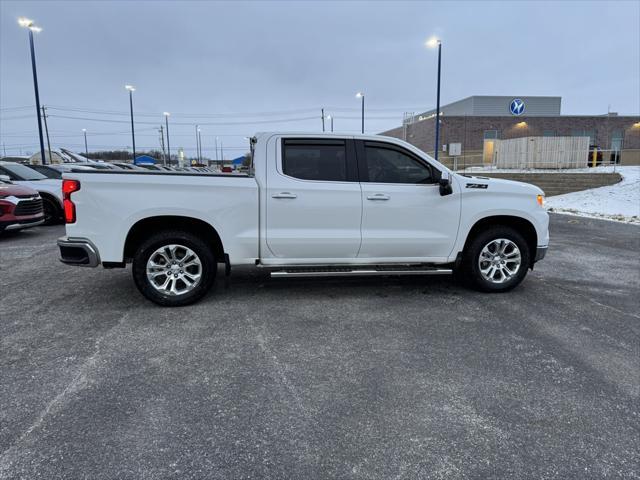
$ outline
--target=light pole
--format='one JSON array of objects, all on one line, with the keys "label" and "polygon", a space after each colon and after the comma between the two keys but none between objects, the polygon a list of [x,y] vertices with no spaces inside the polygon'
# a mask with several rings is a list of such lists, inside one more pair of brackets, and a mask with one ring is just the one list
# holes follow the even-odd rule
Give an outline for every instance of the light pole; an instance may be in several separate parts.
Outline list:
[{"label": "light pole", "polygon": [[87,136],[87,131],[84,127],[82,130],[82,131],[84,135],[85,151],[85,156],[88,160],[89,157],[88,156]]},{"label": "light pole", "polygon": [[215,153],[215,157],[216,163],[218,160],[218,137],[216,136],[214,140]]},{"label": "light pole", "polygon": [[33,76],[34,87],[36,107],[38,121],[39,139],[42,164],[46,164],[43,134],[42,127],[42,120],[40,114],[40,104],[38,84],[33,35],[33,32],[39,33],[42,29],[34,24],[33,20],[21,16],[18,20],[19,26],[29,29],[29,38],[31,59]]},{"label": "light pole", "polygon": [[356,98],[361,98],[361,122],[362,124],[361,129],[361,133],[364,134],[365,116],[365,96],[363,92],[359,92],[356,94]]},{"label": "light pole", "polygon": [[440,90],[441,68],[441,50],[442,44],[441,40],[436,37],[431,37],[426,43],[427,46],[434,49],[437,45],[438,51],[438,58],[437,81],[437,97],[436,106],[435,129],[435,160],[438,160],[439,148],[439,136],[440,120],[439,122],[440,114]]},{"label": "light pole", "polygon": [[198,125],[195,125],[195,130],[196,148],[196,157],[198,160],[199,163],[199,142],[198,138],[199,134],[199,129]]},{"label": "light pole", "polygon": [[201,130],[202,129],[198,128],[198,140],[199,158],[199,163],[202,164],[202,145],[201,134]]},{"label": "light pole", "polygon": [[327,119],[330,120],[330,129],[332,133],[334,131],[333,120],[333,116],[328,114]]},{"label": "light pole", "polygon": [[170,165],[171,163],[170,143],[169,141],[169,128],[168,119],[171,113],[167,112],[162,113],[165,117],[166,132],[167,146],[167,155],[169,162]]},{"label": "light pole", "polygon": [[135,136],[134,124],[133,107],[132,94],[135,90],[135,87],[131,85],[125,85],[125,89],[129,91],[130,108],[131,124],[132,141],[133,151],[133,163],[135,164],[136,155]]}]

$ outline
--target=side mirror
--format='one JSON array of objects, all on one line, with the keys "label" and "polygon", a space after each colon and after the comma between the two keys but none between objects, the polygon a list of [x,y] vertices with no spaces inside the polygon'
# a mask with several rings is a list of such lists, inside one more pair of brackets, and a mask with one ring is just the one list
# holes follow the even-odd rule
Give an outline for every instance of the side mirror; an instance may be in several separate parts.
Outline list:
[{"label": "side mirror", "polygon": [[439,185],[439,192],[441,196],[444,196],[449,195],[453,193],[453,191],[450,179],[448,175],[448,174],[445,176],[441,176],[438,181]]},{"label": "side mirror", "polygon": [[0,182],[10,183],[11,181],[9,176],[5,175],[0,175]]}]

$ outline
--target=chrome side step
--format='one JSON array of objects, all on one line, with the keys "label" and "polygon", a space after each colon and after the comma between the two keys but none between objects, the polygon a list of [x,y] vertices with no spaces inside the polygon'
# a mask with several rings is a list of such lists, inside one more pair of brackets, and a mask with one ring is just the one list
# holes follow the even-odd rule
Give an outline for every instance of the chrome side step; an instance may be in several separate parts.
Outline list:
[{"label": "chrome side step", "polygon": [[313,277],[332,277],[355,276],[377,276],[400,275],[445,275],[452,274],[452,269],[448,269],[420,266],[379,266],[371,268],[343,267],[321,268],[312,268],[308,267],[300,268],[291,268],[280,270],[270,272],[271,278],[290,278]]}]

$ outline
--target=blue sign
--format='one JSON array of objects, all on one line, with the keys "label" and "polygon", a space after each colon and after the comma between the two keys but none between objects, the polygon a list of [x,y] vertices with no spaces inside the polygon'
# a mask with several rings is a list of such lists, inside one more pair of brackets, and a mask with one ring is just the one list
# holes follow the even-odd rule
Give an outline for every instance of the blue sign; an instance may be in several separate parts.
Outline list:
[{"label": "blue sign", "polygon": [[140,156],[135,157],[134,164],[139,165],[152,165],[157,163],[157,160],[150,156],[146,155],[140,155]]},{"label": "blue sign", "polygon": [[525,105],[524,101],[518,98],[511,100],[511,102],[509,108],[512,115],[518,116],[523,114],[525,110]]}]

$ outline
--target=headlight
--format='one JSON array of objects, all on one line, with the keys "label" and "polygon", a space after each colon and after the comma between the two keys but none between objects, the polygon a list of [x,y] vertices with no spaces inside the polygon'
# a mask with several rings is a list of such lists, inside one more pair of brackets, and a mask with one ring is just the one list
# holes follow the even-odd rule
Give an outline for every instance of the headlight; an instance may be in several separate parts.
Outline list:
[{"label": "headlight", "polygon": [[544,207],[545,200],[544,195],[538,194],[536,198],[537,199],[537,203],[540,207]]}]

